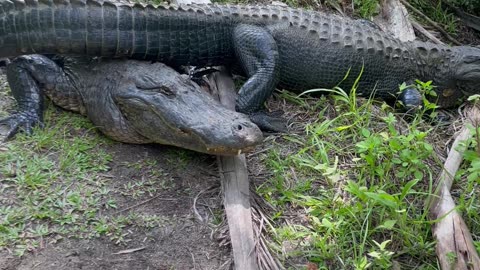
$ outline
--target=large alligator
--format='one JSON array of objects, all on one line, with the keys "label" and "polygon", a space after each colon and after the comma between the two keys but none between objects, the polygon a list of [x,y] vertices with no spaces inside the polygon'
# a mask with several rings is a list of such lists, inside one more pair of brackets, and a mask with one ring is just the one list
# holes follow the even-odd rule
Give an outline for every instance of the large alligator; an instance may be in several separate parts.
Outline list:
[{"label": "large alligator", "polygon": [[[364,22],[319,12],[275,6],[216,5],[160,6],[118,3],[96,0],[0,0],[0,57],[13,56],[28,53],[68,53],[110,57],[127,57],[135,59],[158,60],[171,66],[190,65],[198,66],[239,64],[249,78],[240,90],[236,105],[237,111],[249,114],[252,120],[263,128],[276,130],[278,126],[274,119],[261,112],[265,101],[277,86],[292,90],[305,90],[315,88],[331,88],[338,85],[345,89],[350,89],[362,71],[362,75],[358,88],[358,94],[368,95],[372,93],[385,99],[397,98],[400,84],[418,79],[425,81],[430,80],[437,86],[438,104],[444,107],[452,106],[464,95],[480,93],[480,49],[466,46],[450,47],[421,42],[404,43],[375,27]],[[412,87],[398,97],[406,106],[415,106],[421,103],[421,95]]]},{"label": "large alligator", "polygon": [[246,115],[229,110],[213,99],[185,75],[181,75],[165,64],[133,60],[99,60],[83,57],[57,57],[51,58],[41,55],[28,55],[17,57],[7,68],[7,79],[13,94],[19,104],[19,111],[2,121],[11,125],[10,135],[13,135],[18,127],[23,127],[29,133],[33,124],[42,124],[43,110],[42,94],[46,94],[54,103],[66,109],[84,114],[106,135],[116,140],[129,143],[155,143],[171,145],[211,154],[224,155],[235,155],[242,151],[247,151],[263,141],[263,135],[259,128],[249,120]]}]

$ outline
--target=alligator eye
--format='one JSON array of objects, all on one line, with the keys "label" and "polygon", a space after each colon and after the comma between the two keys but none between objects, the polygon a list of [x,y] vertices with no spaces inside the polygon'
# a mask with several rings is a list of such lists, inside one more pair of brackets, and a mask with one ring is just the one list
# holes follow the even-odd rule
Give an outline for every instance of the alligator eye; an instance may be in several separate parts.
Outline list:
[{"label": "alligator eye", "polygon": [[477,64],[477,62],[480,62],[480,56],[478,55],[469,55],[464,58],[464,62],[468,64]]},{"label": "alligator eye", "polygon": [[174,98],[176,95],[177,94],[168,87],[163,85],[162,86],[158,86],[148,87],[137,86],[137,88],[141,90],[148,91],[152,92],[153,94],[158,93],[164,95],[169,98]]},{"label": "alligator eye", "polygon": [[167,96],[167,97],[171,97],[171,98],[175,97],[176,94],[168,87],[166,86],[162,86],[158,88],[158,92],[163,94]]},{"label": "alligator eye", "polygon": [[185,136],[190,135],[191,132],[188,130],[184,128],[178,128],[178,130],[180,133],[180,134]]}]

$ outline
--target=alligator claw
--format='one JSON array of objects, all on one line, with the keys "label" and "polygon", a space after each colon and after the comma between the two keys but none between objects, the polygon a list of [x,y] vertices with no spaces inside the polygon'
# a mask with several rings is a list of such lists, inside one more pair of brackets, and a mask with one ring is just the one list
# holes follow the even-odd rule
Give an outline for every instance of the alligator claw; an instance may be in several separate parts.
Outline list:
[{"label": "alligator claw", "polygon": [[447,113],[448,112],[442,110],[438,110],[435,119],[438,122],[436,123],[441,123],[443,124],[451,122],[453,117]]},{"label": "alligator claw", "polygon": [[252,122],[256,124],[262,131],[272,132],[285,133],[288,131],[286,123],[287,123],[287,120],[281,117],[279,117],[279,112],[274,112],[273,114],[264,112],[257,112],[249,115],[250,118]]},{"label": "alligator claw", "polygon": [[217,72],[220,70],[213,68],[201,68],[203,69],[198,68],[194,68],[189,71],[189,78],[200,86],[208,86],[208,82],[207,84],[203,76],[208,75],[215,72]]},{"label": "alligator claw", "polygon": [[12,138],[21,130],[30,136],[33,132],[33,127],[38,126],[42,128],[44,127],[44,125],[40,118],[36,113],[27,111],[23,111],[14,113],[7,117],[0,119],[0,125],[9,124],[10,128],[5,137],[4,142]]},{"label": "alligator claw", "polygon": [[282,117],[283,116],[285,112],[282,110],[276,110],[274,111],[268,112],[268,114],[266,114],[270,117],[277,118],[281,119],[280,118],[284,120]]},{"label": "alligator claw", "polygon": [[213,68],[194,68],[194,69],[190,71],[190,78],[194,80],[203,77],[204,75],[208,75],[212,73],[220,71],[219,69]]}]

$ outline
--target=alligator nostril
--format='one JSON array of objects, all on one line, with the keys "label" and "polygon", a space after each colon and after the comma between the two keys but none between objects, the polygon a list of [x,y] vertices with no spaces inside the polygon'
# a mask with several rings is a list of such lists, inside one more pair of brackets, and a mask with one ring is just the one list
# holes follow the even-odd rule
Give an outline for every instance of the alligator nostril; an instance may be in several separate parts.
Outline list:
[{"label": "alligator nostril", "polygon": [[243,126],[242,125],[238,125],[237,128],[238,130],[242,130],[243,128]]}]

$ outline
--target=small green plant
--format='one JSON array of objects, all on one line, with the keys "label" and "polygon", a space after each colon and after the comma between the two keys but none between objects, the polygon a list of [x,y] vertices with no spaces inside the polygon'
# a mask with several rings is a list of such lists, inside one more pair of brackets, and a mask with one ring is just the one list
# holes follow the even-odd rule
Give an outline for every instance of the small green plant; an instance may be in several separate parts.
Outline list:
[{"label": "small green plant", "polygon": [[355,10],[361,17],[366,19],[370,19],[379,12],[380,5],[378,0],[353,0]]},{"label": "small green plant", "polygon": [[379,243],[374,240],[373,241],[377,247],[377,250],[372,251],[367,254],[371,257],[374,258],[375,263],[382,269],[389,269],[392,267],[391,258],[394,253],[395,252],[388,251],[386,248],[387,244],[392,241],[391,240],[387,240],[382,242],[383,243]]},{"label": "small green plant", "polygon": [[[458,18],[449,10],[442,6],[442,1],[436,0],[431,0],[427,1],[423,0],[410,0],[409,3],[413,6],[418,9],[428,17],[442,26],[443,26],[446,31],[450,33],[455,34],[458,28]],[[424,19],[422,17],[418,17],[419,22],[424,22]],[[461,1],[468,2],[469,0],[458,0]],[[476,0],[470,0],[475,2]],[[425,23],[428,24],[428,22]]]},{"label": "small green plant", "polygon": [[272,149],[265,158],[269,169],[273,174],[269,182],[258,188],[259,193],[278,209],[277,222],[290,213],[303,217],[301,222],[289,222],[274,229],[273,235],[279,246],[291,248],[283,248],[285,257],[305,257],[308,261],[316,263],[320,269],[391,269],[394,262],[405,259],[405,268],[435,269],[436,261],[430,223],[422,205],[431,191],[434,176],[432,164],[438,164],[432,144],[428,140],[432,127],[424,123],[422,115],[437,108],[426,98],[435,96],[434,87],[429,83],[418,82],[416,86],[424,96],[424,105],[408,125],[395,114],[393,109],[385,104],[375,104],[372,99],[365,100],[356,96],[356,85],[348,92],[338,88],[320,90],[331,95],[330,99],[322,98],[317,104],[311,99],[306,102],[290,96],[289,99],[308,110],[317,109],[311,113],[318,119],[305,126],[305,135],[285,135],[283,144],[290,143],[287,153]]},{"label": "small green plant", "polygon": [[[436,110],[438,106],[435,102],[437,98],[437,94],[435,91],[435,87],[432,83],[432,81],[423,82],[419,80],[416,80],[414,85],[407,85],[406,83],[402,83],[399,88],[399,96],[403,92],[407,90],[414,89],[420,93],[422,97],[422,105],[418,108],[412,108],[414,109],[413,113],[417,116],[427,116],[431,119],[435,119],[438,115]],[[404,104],[398,99],[397,104],[404,108],[405,108],[405,104]],[[412,109],[411,107],[406,109]]]}]

